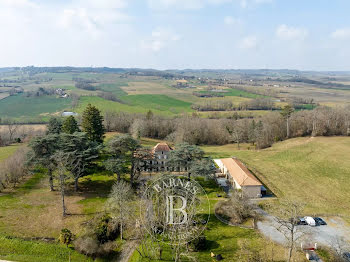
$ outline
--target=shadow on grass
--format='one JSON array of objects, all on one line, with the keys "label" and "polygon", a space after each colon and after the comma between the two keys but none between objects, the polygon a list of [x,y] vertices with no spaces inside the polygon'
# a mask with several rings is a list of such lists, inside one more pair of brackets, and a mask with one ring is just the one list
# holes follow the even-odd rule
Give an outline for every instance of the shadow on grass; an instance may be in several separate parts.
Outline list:
[{"label": "shadow on grass", "polygon": [[24,193],[28,192],[36,187],[41,180],[46,176],[43,172],[37,172],[29,178],[26,182],[19,186],[17,192],[24,192]]},{"label": "shadow on grass", "polygon": [[97,197],[107,197],[109,194],[113,185],[116,181],[115,177],[111,176],[99,175],[89,175],[79,179],[79,190],[75,193],[74,187],[74,183],[70,183],[69,188],[66,195],[68,196],[77,195],[81,196],[85,198]]},{"label": "shadow on grass", "polygon": [[206,247],[205,249],[206,251],[216,249],[220,247],[220,245],[215,241],[210,240],[206,240]]},{"label": "shadow on grass", "polygon": [[216,183],[213,179],[210,179],[206,180],[202,178],[196,178],[196,181],[202,186],[206,193],[207,194],[223,192],[223,191]]}]

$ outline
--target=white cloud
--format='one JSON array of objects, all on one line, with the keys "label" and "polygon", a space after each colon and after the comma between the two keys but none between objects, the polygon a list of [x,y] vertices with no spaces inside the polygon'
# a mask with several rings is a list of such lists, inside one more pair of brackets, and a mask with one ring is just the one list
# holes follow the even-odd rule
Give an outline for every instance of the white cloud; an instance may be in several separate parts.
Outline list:
[{"label": "white cloud", "polygon": [[121,11],[126,6],[126,2],[123,0],[89,0],[85,1],[79,0],[78,1],[74,1],[71,5],[66,7],[62,12],[58,20],[58,24],[64,28],[74,30],[76,29],[83,30],[89,33],[94,36],[97,36],[102,30],[105,26],[110,24],[128,21],[130,17]]},{"label": "white cloud", "polygon": [[342,29],[338,29],[331,33],[331,37],[335,39],[346,39],[350,38],[350,28],[340,28]]},{"label": "white cloud", "polygon": [[240,1],[240,5],[242,8],[246,8],[251,6],[261,4],[271,3],[275,0],[238,0]]},{"label": "white cloud", "polygon": [[240,41],[240,42],[238,46],[240,47],[238,48],[247,49],[252,49],[257,47],[257,44],[258,40],[256,36],[248,36],[244,38]]},{"label": "white cloud", "polygon": [[170,9],[170,8],[183,9],[199,9],[203,7],[205,3],[205,1],[201,0],[148,0],[148,4],[150,8],[157,10]]},{"label": "white cloud", "polygon": [[0,7],[3,8],[23,8],[32,7],[36,7],[38,6],[34,3],[28,0],[0,0]]},{"label": "white cloud", "polygon": [[169,45],[173,42],[180,40],[182,38],[177,34],[172,32],[171,30],[160,27],[152,31],[151,36],[148,40],[142,40],[141,42],[141,46],[143,49],[147,49],[153,51],[153,52],[157,52]]},{"label": "white cloud", "polygon": [[231,16],[226,16],[224,19],[224,23],[227,25],[240,25],[242,23],[241,19],[235,18]]},{"label": "white cloud", "polygon": [[124,8],[127,6],[127,2],[124,0],[85,0],[80,2],[82,3],[80,4],[86,4],[92,8],[97,8],[114,9],[119,9]]},{"label": "white cloud", "polygon": [[282,24],[276,29],[276,33],[277,37],[284,40],[303,39],[307,37],[308,35],[308,31],[304,28],[300,28],[284,25],[286,24]]},{"label": "white cloud", "polygon": [[249,6],[258,4],[269,3],[273,2],[273,0],[148,0],[148,4],[150,8],[157,10],[171,9],[172,8],[179,9],[183,9],[194,10],[203,8],[209,5],[219,5],[231,3],[239,3],[242,8],[245,8]]}]

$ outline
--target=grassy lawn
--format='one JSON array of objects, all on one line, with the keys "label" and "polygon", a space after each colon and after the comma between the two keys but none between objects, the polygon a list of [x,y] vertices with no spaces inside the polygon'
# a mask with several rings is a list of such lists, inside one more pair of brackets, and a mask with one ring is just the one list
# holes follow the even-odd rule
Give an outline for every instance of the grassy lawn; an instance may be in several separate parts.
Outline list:
[{"label": "grassy lawn", "polygon": [[[67,194],[65,200],[69,215],[66,219],[62,217],[61,197],[59,191],[49,192],[48,181],[46,174],[37,171],[36,173],[15,189],[6,190],[0,194],[0,235],[8,235],[22,238],[25,237],[43,237],[58,238],[61,228],[69,228],[74,234],[79,234],[83,228],[82,223],[96,214],[104,210],[104,203],[115,180],[115,177],[102,173],[94,174],[86,176],[80,179],[79,183],[81,191],[77,193],[73,191],[73,180],[68,180],[69,185]],[[54,185],[57,185],[57,180]]]},{"label": "grassy lawn", "polygon": [[79,262],[88,261],[93,261],[93,260],[66,247],[66,246],[55,243],[45,243],[37,241],[28,241],[17,238],[11,238],[0,235],[0,259],[4,259],[13,261],[24,262],[34,261],[41,262],[54,262],[75,261]]},{"label": "grassy lawn", "polygon": [[23,95],[14,95],[0,100],[0,113],[2,117],[24,118],[31,117],[39,117],[40,115],[44,116],[53,113],[65,110],[66,109],[70,109],[71,103],[71,99],[69,98],[62,99],[55,96],[26,97]]},{"label": "grassy lawn", "polygon": [[70,215],[65,218],[62,217],[61,210],[61,200],[59,192],[49,192],[46,175],[39,172],[34,175],[16,189],[9,192],[0,193],[0,259],[7,259],[17,261],[43,261],[61,262],[69,260],[69,253],[71,256],[71,261],[93,261],[86,257],[55,242],[51,243],[47,243],[39,241],[29,241],[28,238],[36,237],[43,238],[58,238],[61,228],[68,228],[75,234],[81,233],[84,226],[83,222],[94,216],[104,210],[104,204],[111,187],[115,181],[114,177],[108,176],[102,174],[86,176],[80,180],[81,193],[74,193],[71,189],[66,196],[66,204]]},{"label": "grassy lawn", "polygon": [[[242,247],[245,246],[252,250],[256,250],[259,252],[266,252],[271,259],[273,255],[276,262],[283,260],[285,252],[284,248],[274,244],[261,236],[256,230],[230,226],[223,223],[216,218],[214,214],[214,204],[221,199],[216,196],[217,193],[224,194],[214,181],[205,181],[201,179],[199,181],[207,193],[210,203],[210,219],[207,228],[204,232],[207,240],[207,247],[205,251],[197,252],[192,252],[189,254],[199,262],[216,261],[210,257],[210,253],[221,254],[225,261],[242,261],[241,255],[247,255],[242,252]],[[146,258],[141,258],[137,251],[134,252],[129,262],[148,261],[172,261],[171,256],[171,251],[169,246],[165,244],[162,244],[163,252],[162,260],[150,260]],[[195,260],[184,260],[187,261],[193,261]]]},{"label": "grassy lawn", "polygon": [[283,142],[277,143],[270,148],[258,151],[252,150],[237,150],[236,145],[213,146],[204,146],[203,148],[207,154],[215,158],[229,157],[235,156],[242,160],[278,197],[282,198],[286,197],[306,203],[306,212],[313,214],[338,214],[350,216],[349,205],[350,207],[350,193],[348,189],[350,186],[350,163],[349,159],[350,151],[350,137],[317,137],[315,138],[301,138],[291,139]]},{"label": "grassy lawn", "polygon": [[15,144],[13,145],[12,145],[4,147],[0,147],[0,161],[4,160],[13,154],[20,146],[19,144]]}]

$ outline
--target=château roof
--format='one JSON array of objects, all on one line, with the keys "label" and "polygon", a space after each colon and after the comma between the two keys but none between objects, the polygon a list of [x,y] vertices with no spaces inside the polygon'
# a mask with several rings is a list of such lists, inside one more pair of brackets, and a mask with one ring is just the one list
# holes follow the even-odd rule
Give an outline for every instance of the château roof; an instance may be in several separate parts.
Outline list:
[{"label": "ch\u00e2teau roof", "polygon": [[153,148],[152,152],[154,152],[152,153],[161,151],[168,152],[172,150],[172,149],[167,143],[161,142],[163,143],[159,143]]}]

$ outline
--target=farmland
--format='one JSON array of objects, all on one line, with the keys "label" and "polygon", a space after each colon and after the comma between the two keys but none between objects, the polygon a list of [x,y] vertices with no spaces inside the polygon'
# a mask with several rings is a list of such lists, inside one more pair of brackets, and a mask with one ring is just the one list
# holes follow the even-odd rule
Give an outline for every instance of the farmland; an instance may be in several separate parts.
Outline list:
[{"label": "farmland", "polygon": [[2,99],[0,103],[0,112],[3,117],[13,118],[24,119],[32,118],[47,117],[52,114],[62,111],[66,109],[70,109],[71,105],[71,99],[58,99],[55,97],[50,96],[36,97],[26,97],[22,95],[15,95],[17,96],[12,96]]},{"label": "farmland", "polygon": [[[220,102],[216,95],[224,96],[225,100],[230,100],[236,107],[241,103],[260,98],[272,99],[278,109],[294,99],[313,99],[314,104],[307,103],[300,105],[300,108],[309,110],[318,105],[334,106],[347,104],[350,99],[350,92],[345,88],[333,88],[326,85],[317,85],[323,76],[319,74],[310,75],[303,72],[299,73],[315,80],[312,84],[299,81],[295,83],[286,81],[290,79],[288,73],[280,73],[279,77],[268,73],[257,76],[253,74],[232,71],[223,73],[210,74],[195,72],[180,75],[177,71],[165,73],[161,71],[148,72],[122,69],[98,70],[66,69],[57,69],[50,72],[43,72],[28,68],[23,71],[9,70],[0,74],[0,80],[3,84],[0,88],[1,93],[0,106],[0,113],[3,118],[10,118],[23,123],[47,121],[50,115],[58,115],[64,111],[74,111],[81,112],[88,102],[99,106],[102,111],[122,111],[132,113],[144,113],[151,109],[155,114],[174,117],[180,114],[195,112],[191,108],[193,104],[199,104],[213,101]],[[27,97],[26,92],[35,92],[40,88],[55,90],[61,88],[68,94],[68,98],[60,98],[57,94],[34,96]],[[232,114],[233,110],[214,115],[209,111],[198,113],[203,117],[225,117]],[[93,86],[93,90],[80,89],[75,86],[78,79],[89,82]],[[347,83],[348,75],[339,77],[339,81],[333,81],[333,85]],[[262,115],[264,110],[256,110],[251,114],[255,117]],[[238,113],[243,116],[250,115],[244,110]],[[178,86],[179,80],[184,81],[184,86]],[[106,100],[108,95],[116,99]],[[105,96],[100,96],[102,91]],[[185,76],[188,80],[182,80]]]}]

